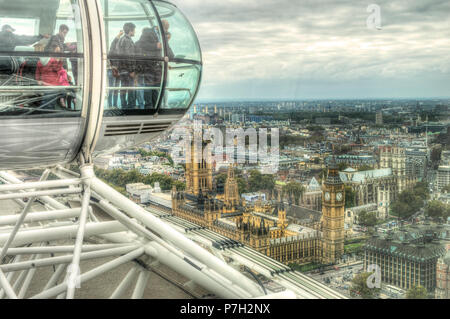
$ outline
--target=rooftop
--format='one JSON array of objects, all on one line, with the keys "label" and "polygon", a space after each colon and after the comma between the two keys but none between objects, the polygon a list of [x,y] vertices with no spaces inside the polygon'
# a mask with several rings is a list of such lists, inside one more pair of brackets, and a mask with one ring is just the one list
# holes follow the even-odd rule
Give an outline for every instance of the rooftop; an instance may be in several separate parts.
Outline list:
[{"label": "rooftop", "polygon": [[364,249],[369,250],[374,250],[383,253],[418,262],[424,262],[431,261],[443,256],[446,252],[444,243],[450,241],[450,227],[441,225],[419,225],[412,226],[408,229],[403,229],[383,235],[375,235],[365,243]]},{"label": "rooftop", "polygon": [[365,171],[361,171],[355,172],[348,176],[345,171],[343,172],[339,172],[339,176],[340,176],[342,181],[345,182],[364,182],[368,179],[374,179],[392,176],[392,169],[390,168],[384,168],[382,169],[378,169]]}]

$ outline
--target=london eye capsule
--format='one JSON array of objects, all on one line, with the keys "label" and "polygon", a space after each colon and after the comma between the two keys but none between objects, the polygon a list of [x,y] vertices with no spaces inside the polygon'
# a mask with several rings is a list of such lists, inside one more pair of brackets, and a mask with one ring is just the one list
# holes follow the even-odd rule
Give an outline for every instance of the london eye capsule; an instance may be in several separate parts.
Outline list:
[{"label": "london eye capsule", "polygon": [[198,91],[202,72],[202,61],[200,48],[194,29],[178,8],[166,1],[148,0],[42,0],[38,1],[18,0],[0,0],[0,169],[21,169],[71,163],[81,154],[88,156],[110,153],[135,146],[152,139],[176,123],[187,111],[192,104]]}]

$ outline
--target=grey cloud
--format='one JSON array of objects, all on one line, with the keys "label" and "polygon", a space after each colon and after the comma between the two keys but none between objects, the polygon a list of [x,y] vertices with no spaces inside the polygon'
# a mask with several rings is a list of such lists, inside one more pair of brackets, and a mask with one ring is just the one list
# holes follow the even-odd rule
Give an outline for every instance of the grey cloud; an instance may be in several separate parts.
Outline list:
[{"label": "grey cloud", "polygon": [[[401,93],[415,85],[410,94],[425,90],[431,94],[450,95],[442,85],[429,86],[433,79],[450,78],[450,0],[280,0],[274,1],[264,0],[230,1],[180,0],[174,2],[189,18],[197,32],[202,46],[204,58],[204,77],[200,97],[226,97],[232,94],[242,98],[244,93],[258,95],[270,93],[277,97],[286,95],[302,97],[309,94],[326,91],[329,82],[340,82],[348,94],[352,88],[359,94],[384,94],[395,91],[396,86]],[[382,31],[367,30],[366,21],[369,15],[365,8],[374,2],[381,6]],[[376,84],[377,90],[359,86],[363,78]],[[392,86],[389,90],[382,87],[383,82]]]}]

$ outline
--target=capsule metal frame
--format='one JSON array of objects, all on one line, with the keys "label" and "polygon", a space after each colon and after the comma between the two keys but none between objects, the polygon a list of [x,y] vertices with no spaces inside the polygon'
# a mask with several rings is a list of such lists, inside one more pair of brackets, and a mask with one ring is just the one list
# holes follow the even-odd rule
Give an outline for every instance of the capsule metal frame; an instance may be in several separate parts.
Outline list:
[{"label": "capsule metal frame", "polygon": [[[156,58],[146,58],[147,61],[158,61],[163,65],[163,69],[157,107],[154,109],[141,112],[130,112],[117,116],[105,115],[104,106],[108,89],[107,66],[109,45],[106,26],[108,17],[104,15],[105,7],[101,5],[111,0],[71,0],[70,3],[77,6],[82,32],[82,39],[77,39],[83,47],[83,52],[70,55],[14,51],[5,52],[0,49],[0,57],[56,57],[82,59],[83,67],[81,91],[82,97],[80,116],[43,116],[37,117],[15,116],[1,116],[2,96],[22,90],[20,86],[7,88],[0,83],[0,157],[0,169],[26,169],[72,163],[82,154],[85,161],[90,161],[92,157],[107,154],[134,147],[151,140],[170,128],[182,118],[192,104],[199,91],[203,67],[200,45],[191,25],[181,12],[170,2],[158,0],[128,0],[124,2],[138,3],[143,7],[142,15],[138,19],[154,19],[160,33],[164,56]],[[161,21],[171,14],[176,14],[178,19],[182,19],[193,36],[194,47],[198,48],[198,60],[180,57],[168,57],[169,43]],[[197,82],[191,86],[196,88],[190,93],[190,100],[183,109],[161,107],[164,102],[163,96],[168,95],[170,90],[175,90],[179,88],[169,88],[168,78],[174,67],[182,67],[196,66]],[[13,4],[0,3],[4,13],[8,15],[8,7],[14,8]],[[64,0],[42,0],[40,5],[60,3]],[[169,9],[161,16],[157,6]],[[31,91],[44,92],[44,88],[36,86]],[[18,0],[15,7],[31,2]],[[152,13],[145,12],[144,8],[152,8]],[[117,21],[121,16],[114,16]],[[56,27],[56,17],[53,26]],[[133,17],[128,17],[131,23]],[[172,64],[172,70],[168,69]]]}]

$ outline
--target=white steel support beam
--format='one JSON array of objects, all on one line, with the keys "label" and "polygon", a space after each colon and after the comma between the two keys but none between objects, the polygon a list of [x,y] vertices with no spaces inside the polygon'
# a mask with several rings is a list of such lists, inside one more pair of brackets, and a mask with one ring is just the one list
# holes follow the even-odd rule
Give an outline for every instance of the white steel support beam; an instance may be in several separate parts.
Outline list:
[{"label": "white steel support beam", "polygon": [[[72,209],[68,209],[50,211],[36,212],[31,212],[27,214],[23,221],[25,223],[33,223],[37,222],[58,219],[65,219],[72,218],[76,217],[80,215],[80,208],[76,208]],[[0,218],[0,226],[4,226],[16,224],[20,217],[19,215],[7,215]]]},{"label": "white steel support beam", "polygon": [[132,299],[142,299],[143,296],[150,276],[150,272],[148,270],[142,269],[139,274],[137,282],[131,298]]},{"label": "white steel support beam", "polygon": [[27,273],[27,270],[22,270],[16,280],[12,286],[13,290],[16,291],[17,291],[19,286],[20,286],[24,279]]},{"label": "white steel support beam", "polygon": [[134,266],[127,274],[116,289],[115,290],[110,297],[110,299],[118,299],[122,297],[125,292],[131,285],[133,280],[136,276],[139,270],[138,266]]},{"label": "white steel support beam", "polygon": [[[43,254],[64,253],[73,253],[75,245],[68,245],[66,246],[59,246],[37,247],[30,247],[10,248],[7,253],[8,256],[15,255],[20,255],[35,254],[39,253]],[[88,245],[82,245],[82,252],[87,252],[103,250],[122,247],[126,246],[130,246],[130,244],[92,244]]]},{"label": "white steel support beam", "polygon": [[47,290],[53,287],[57,284],[57,282],[63,273],[67,266],[67,264],[60,264],[56,269],[47,283],[43,289],[43,291]]},{"label": "white steel support beam", "polygon": [[77,232],[74,251],[73,256],[72,264],[70,265],[71,273],[68,279],[69,281],[67,291],[67,299],[73,299],[74,297],[76,284],[79,274],[81,274],[80,263],[80,257],[84,238],[85,230],[89,208],[90,199],[91,195],[90,184],[91,180],[94,176],[93,169],[86,169],[86,166],[83,167],[81,167],[81,172],[84,185],[84,191],[81,209],[81,214],[79,220],[79,226]]},{"label": "white steel support beam", "polygon": [[[176,264],[186,265],[192,265],[201,271],[203,276],[207,276],[212,280],[219,283],[219,285],[234,286],[236,291],[240,291],[242,298],[249,298],[252,296],[246,292],[245,289],[240,288],[214,270],[210,269],[193,258],[187,256],[166,243],[160,238],[153,234],[144,227],[138,224],[122,213],[111,205],[106,200],[102,200],[98,203],[100,207],[114,218],[136,232],[142,234],[148,238],[153,240],[179,258]],[[167,263],[168,267],[174,267],[173,263]],[[152,256],[159,260],[160,254]],[[208,289],[211,287],[204,287]]]},{"label": "white steel support beam", "polygon": [[146,246],[146,253],[155,258],[175,271],[192,280],[206,289],[223,298],[231,299],[242,298],[249,298],[249,293],[245,293],[243,294],[234,287],[238,287],[227,280],[227,283],[221,282],[217,279],[215,280],[203,272],[201,268],[194,264],[188,263],[183,259],[167,250],[162,246],[155,242],[152,242]]},{"label": "white steel support beam", "polygon": [[[20,262],[1,265],[0,270],[7,272],[13,271],[26,270],[32,268],[36,268],[56,265],[61,264],[67,264],[73,260],[73,256],[71,253],[70,255],[53,257],[39,259],[33,260],[28,260]],[[131,245],[122,247],[103,250],[83,253],[80,256],[80,260],[85,260],[108,257],[120,255],[128,253],[138,248],[140,245]]]},{"label": "white steel support beam", "polygon": [[[27,190],[31,189],[35,190],[40,189],[47,189],[51,188],[64,187],[78,185],[81,183],[81,179],[52,180],[54,181],[44,181],[48,176],[51,170],[46,170],[43,174],[40,181],[38,182],[19,183],[9,184],[0,185],[0,192],[15,191]],[[46,176],[43,175],[46,174]]]},{"label": "white steel support beam", "polygon": [[[19,231],[17,234],[12,246],[15,247],[32,243],[48,241],[74,239],[78,229],[78,225],[55,227],[40,229]],[[117,221],[107,221],[109,222],[91,223],[87,223],[85,233],[88,236],[121,232],[128,230]],[[8,241],[9,234],[0,234],[0,245],[4,245]]]},{"label": "white steel support beam", "polygon": [[[89,271],[85,273],[80,276],[80,282],[81,284],[95,277],[113,269],[123,264],[133,260],[140,257],[144,252],[144,248],[139,248],[125,255],[104,264]],[[55,296],[67,290],[67,282],[63,282],[63,283],[42,292],[32,297],[32,299],[41,299],[50,298]]]},{"label": "white steel support beam", "polygon": [[[6,278],[8,282],[12,282],[11,281],[15,272],[9,272]],[[2,287],[1,289],[0,287],[0,299],[2,299],[4,297],[5,291]],[[20,262],[20,261],[22,258],[22,256],[18,255],[20,256],[16,256],[13,260],[15,262]],[[1,287],[1,284],[0,286]]]},{"label": "white steel support beam", "polygon": [[18,193],[13,193],[0,195],[0,200],[13,199],[29,197],[55,196],[60,195],[65,195],[81,193],[82,189],[79,187],[75,187],[77,188],[68,188],[51,190],[39,191],[22,192]]},{"label": "white steel support beam", "polygon": [[[9,235],[7,242],[4,244],[0,253],[0,266],[3,262],[3,259],[6,255],[7,251],[14,239],[18,231],[31,207],[35,200],[35,197],[31,197],[28,201],[21,213],[15,224],[14,228],[10,234]],[[40,181],[46,180],[50,172],[47,168],[43,173],[40,179]]]},{"label": "white steel support beam", "polygon": [[10,284],[8,280],[1,269],[0,270],[0,285],[3,289],[8,297],[11,299],[18,299],[18,298]]},{"label": "white steel support beam", "polygon": [[[29,269],[24,281],[24,282],[18,294],[18,298],[21,299],[23,299],[24,298],[27,291],[35,274],[36,270],[36,268],[32,268],[30,269]],[[35,259],[39,259],[43,256],[41,254],[37,254],[39,255],[36,255]]]},{"label": "white steel support beam", "polygon": [[261,295],[260,287],[249,279],[222,261],[181,234],[159,219],[155,217],[138,205],[125,197],[97,178],[93,178],[91,186],[92,190],[124,211],[130,216],[138,220],[151,230],[159,235],[165,240],[170,242],[191,255],[209,267],[227,278],[237,286],[241,287],[250,293],[250,297],[255,297]]},{"label": "white steel support beam", "polygon": [[[69,208],[67,207],[56,200],[48,196],[43,196],[39,198],[41,200],[51,207],[55,209],[59,209],[60,210]],[[26,183],[6,172],[2,171],[0,171],[0,178],[1,178],[5,181],[12,184],[16,184],[25,185]]]}]

